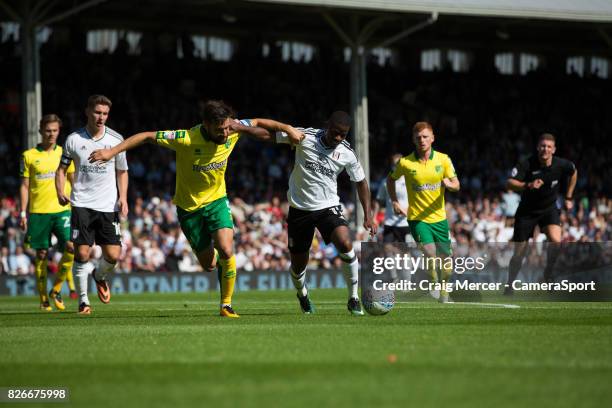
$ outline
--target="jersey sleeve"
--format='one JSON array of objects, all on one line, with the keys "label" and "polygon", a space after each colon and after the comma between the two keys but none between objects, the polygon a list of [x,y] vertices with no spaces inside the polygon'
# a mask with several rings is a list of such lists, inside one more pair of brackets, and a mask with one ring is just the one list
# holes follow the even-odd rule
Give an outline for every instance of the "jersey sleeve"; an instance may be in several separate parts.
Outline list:
[{"label": "jersey sleeve", "polygon": [[174,150],[183,146],[190,146],[191,142],[190,134],[188,130],[167,130],[163,131],[156,131],[156,143],[161,146]]},{"label": "jersey sleeve", "polygon": [[392,171],[388,174],[393,180],[397,180],[403,176],[404,174],[404,159],[402,158],[394,167]]},{"label": "jersey sleeve", "polygon": [[[291,143],[289,139],[288,135],[286,132],[278,131],[276,134],[275,139],[276,137],[276,143],[280,143],[289,144]],[[295,129],[303,133],[307,137],[309,136],[304,132],[308,129],[304,128],[300,127],[295,127]],[[310,128],[309,129],[313,130],[315,129]]]},{"label": "jersey sleeve", "polygon": [[20,176],[23,178],[29,178],[29,166],[26,152],[23,152],[21,157],[20,164]]},{"label": "jersey sleeve", "polygon": [[449,179],[456,178],[457,176],[454,166],[451,159],[447,156],[444,161],[443,165],[444,171],[444,177]]},{"label": "jersey sleeve", "polygon": [[[72,137],[69,136],[66,141],[62,149],[62,155],[60,160],[60,164],[68,167],[69,166],[73,163],[72,156]],[[73,170],[74,169],[74,165],[72,165]]]},{"label": "jersey sleeve", "polygon": [[115,169],[118,170],[128,170],[127,158],[125,150],[116,156],[115,163]]},{"label": "jersey sleeve", "polygon": [[513,179],[520,181],[525,181],[525,179],[528,169],[528,163],[526,160],[522,160],[517,163],[517,164],[511,171],[510,177]]},{"label": "jersey sleeve", "polygon": [[573,175],[576,170],[575,164],[571,161],[569,160],[565,160],[564,167],[564,171],[566,176],[569,177]]},{"label": "jersey sleeve", "polygon": [[365,173],[362,167],[354,154],[351,154],[352,160],[346,164],[345,168],[349,176],[351,181],[355,182],[359,182],[365,179]]},{"label": "jersey sleeve", "polygon": [[72,173],[76,172],[75,171],[75,166],[73,161],[71,161],[70,165],[68,167],[66,172],[67,174]]}]

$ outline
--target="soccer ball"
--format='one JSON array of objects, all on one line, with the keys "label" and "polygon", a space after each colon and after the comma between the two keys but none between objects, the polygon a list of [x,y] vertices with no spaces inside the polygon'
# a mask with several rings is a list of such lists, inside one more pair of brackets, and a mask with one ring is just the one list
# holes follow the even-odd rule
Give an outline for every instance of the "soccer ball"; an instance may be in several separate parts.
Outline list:
[{"label": "soccer ball", "polygon": [[362,298],[362,303],[367,313],[376,316],[387,314],[393,307],[395,302],[395,296],[394,291],[386,290],[376,290],[372,288],[368,288],[363,291]]}]

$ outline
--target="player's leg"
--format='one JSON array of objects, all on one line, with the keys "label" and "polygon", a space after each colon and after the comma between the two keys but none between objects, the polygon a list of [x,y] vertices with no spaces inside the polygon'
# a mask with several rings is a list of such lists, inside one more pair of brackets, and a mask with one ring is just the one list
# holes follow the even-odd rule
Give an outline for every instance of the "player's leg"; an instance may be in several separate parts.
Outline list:
[{"label": "player's leg", "polygon": [[90,302],[88,296],[88,282],[90,273],[92,273],[94,267],[90,260],[90,255],[91,247],[94,242],[95,235],[91,224],[93,211],[83,208],[79,208],[73,207],[71,217],[71,236],[75,250],[74,254],[75,258],[73,265],[73,274],[76,279],[76,286],[79,297],[79,314],[87,315],[91,313]]},{"label": "player's leg", "polygon": [[69,251],[67,243],[70,237],[70,211],[66,211],[57,214],[53,214],[53,220],[52,231],[58,239],[58,250],[64,252],[58,266],[58,272],[53,286],[48,296],[53,300],[57,308],[61,310],[65,310],[65,307],[60,293],[61,287],[66,280],[69,272],[71,273],[72,266],[74,258],[74,249],[70,250]]},{"label": "player's leg", "polygon": [[439,303],[449,303],[449,293],[446,289],[446,286],[449,282],[453,274],[452,263],[447,259],[452,257],[450,230],[447,219],[439,222],[429,224],[433,236],[435,241],[436,249],[436,257],[437,261],[436,265],[442,285],[440,292]]},{"label": "player's leg", "polygon": [[297,292],[297,296],[301,309],[304,314],[315,314],[315,309],[310,299],[306,283],[306,271],[309,260],[309,252],[314,236],[314,221],[312,217],[312,212],[305,211],[290,207],[287,220],[288,226],[288,246],[290,253],[291,264],[290,269],[290,275],[295,288]]},{"label": "player's leg", "polygon": [[[436,253],[436,246],[434,236],[430,227],[426,222],[415,220],[409,221],[410,230],[415,240],[423,252],[425,264],[425,269],[430,282],[435,283],[439,282],[438,274],[437,274],[435,261]],[[437,289],[430,290],[430,294],[434,299],[439,300],[440,298],[440,291]]]},{"label": "player's leg", "polygon": [[233,228],[222,228],[212,232],[215,248],[218,253],[218,263],[220,271],[220,314],[225,317],[240,317],[232,308],[232,300],[237,273],[236,268],[236,260],[233,249]]},{"label": "player's leg", "polygon": [[513,240],[514,244],[514,253],[510,261],[509,266],[508,280],[507,282],[508,286],[504,290],[504,294],[509,295],[513,294],[512,284],[516,279],[520,270],[528,248],[528,241],[533,235],[534,230],[537,223],[537,219],[530,216],[517,215],[515,219]]},{"label": "player's leg", "polygon": [[[220,268],[220,315],[226,317],[238,318],[240,316],[232,309],[232,298],[234,290],[237,273],[236,268],[236,260],[233,249],[234,241],[234,224],[228,199],[223,197],[205,206],[202,213],[203,219],[202,227],[206,229],[201,234],[209,240],[212,236],[215,248],[218,254],[218,264]],[[203,240],[202,244],[210,245],[207,240]],[[211,260],[210,266],[215,261]]]},{"label": "player's leg", "polygon": [[[219,252],[213,245],[213,238],[208,225],[209,221],[207,206],[196,210],[189,212],[177,207],[177,214],[181,229],[202,267],[206,271],[213,271],[216,265],[217,267],[221,295],[223,298],[223,290],[229,291],[229,284],[223,285],[222,268],[219,256]],[[232,231],[232,245],[233,243],[233,229],[229,228],[223,228]],[[224,248],[227,244],[222,237],[217,237],[224,242]],[[226,280],[231,281],[231,276],[228,276]],[[226,264],[226,271],[231,266]],[[234,281],[235,279],[235,265],[234,267]],[[233,294],[233,285],[231,290]]]},{"label": "player's leg", "polygon": [[78,295],[76,290],[73,273],[74,255],[75,250],[74,245],[72,241],[68,241],[66,244],[66,248],[62,257],[60,261],[60,268],[64,268],[66,271],[66,281],[68,285],[69,290],[71,299],[78,299]]},{"label": "player's leg", "polygon": [[544,280],[547,282],[552,282],[553,278],[553,270],[560,252],[561,246],[562,231],[559,211],[555,208],[540,218],[539,224],[541,229],[547,237],[547,261],[544,273]]},{"label": "player's leg", "polygon": [[95,242],[101,246],[102,250],[102,256],[97,266],[92,273],[97,289],[98,296],[101,302],[106,304],[110,302],[111,297],[110,286],[107,279],[110,273],[114,271],[121,255],[121,232],[118,212],[113,212],[109,213],[103,212],[95,212],[94,216],[97,220],[92,224],[96,226],[95,233]]},{"label": "player's leg", "polygon": [[50,214],[38,214],[34,213],[29,215],[28,225],[28,229],[26,237],[26,244],[31,248],[36,250],[35,267],[36,284],[40,300],[40,309],[46,311],[51,311],[47,294],[47,261],[48,249],[51,245],[51,237],[52,223]]},{"label": "player's leg", "polygon": [[347,308],[352,315],[363,315],[358,295],[359,277],[359,265],[357,257],[352,245],[352,241],[348,224],[344,217],[340,206],[327,209],[318,216],[316,226],[326,243],[332,242],[335,246],[343,263],[342,268],[348,290],[348,297]]}]

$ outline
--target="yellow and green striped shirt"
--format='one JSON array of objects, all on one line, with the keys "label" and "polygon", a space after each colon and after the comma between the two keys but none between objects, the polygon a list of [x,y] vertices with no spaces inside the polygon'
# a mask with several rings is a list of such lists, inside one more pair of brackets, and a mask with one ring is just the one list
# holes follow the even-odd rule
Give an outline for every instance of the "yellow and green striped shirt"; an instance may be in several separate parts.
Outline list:
[{"label": "yellow and green striped shirt", "polygon": [[158,145],[166,147],[176,152],[176,189],[173,201],[179,207],[186,211],[193,211],[214,201],[226,195],[225,174],[229,157],[240,137],[239,133],[230,134],[225,144],[219,145],[209,139],[204,128],[199,124],[188,130],[157,131],[156,140]]},{"label": "yellow and green striped shirt", "polygon": [[[70,209],[70,205],[63,206],[59,204],[55,184],[55,173],[60,163],[60,159],[62,155],[62,147],[56,145],[53,150],[48,152],[39,147],[32,148],[23,152],[20,165],[20,176],[29,179],[29,212],[42,214],[63,212]],[[71,190],[71,184],[67,181],[65,184],[65,193],[69,198]],[[67,169],[67,173],[74,173],[75,169],[73,162]]]},{"label": "yellow and green striped shirt", "polygon": [[408,212],[408,221],[416,220],[431,223],[439,222],[446,219],[444,194],[445,188],[442,182],[443,177],[451,179],[457,176],[451,160],[447,155],[432,149],[429,159],[422,163],[414,153],[400,159],[395,168],[390,175],[395,181],[404,175],[405,179],[409,205]]}]

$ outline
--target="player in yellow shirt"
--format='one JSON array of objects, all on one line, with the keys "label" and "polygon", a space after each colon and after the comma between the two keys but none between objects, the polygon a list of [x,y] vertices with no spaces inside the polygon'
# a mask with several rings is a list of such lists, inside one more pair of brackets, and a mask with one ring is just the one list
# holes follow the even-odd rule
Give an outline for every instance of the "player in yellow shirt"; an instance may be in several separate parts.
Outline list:
[{"label": "player in yellow shirt", "polygon": [[[459,191],[460,184],[450,158],[446,154],[436,151],[431,147],[435,139],[432,126],[426,122],[417,122],[413,128],[412,135],[416,150],[409,155],[402,158],[387,179],[387,188],[395,213],[407,216],[411,233],[416,241],[422,246],[426,258],[435,258],[439,253],[445,257],[451,255],[450,240],[450,232],[445,210],[444,194],[446,190],[453,192]],[[395,181],[404,175],[408,197],[409,207],[404,209],[398,201],[395,186]],[[438,276],[433,262],[428,262],[428,270],[431,278],[434,282],[438,282]],[[442,267],[439,272],[443,283],[448,281],[453,271]],[[448,294],[444,289],[431,294],[442,302],[448,301]]]},{"label": "player in yellow shirt", "polygon": [[236,262],[233,250],[233,221],[226,191],[225,174],[229,157],[241,136],[248,135],[262,141],[273,141],[273,136],[267,131],[257,127],[251,127],[249,121],[239,121],[235,119],[234,111],[222,101],[209,101],[204,105],[203,122],[187,130],[155,131],[137,133],[111,149],[96,150],[90,156],[90,162],[107,161],[119,153],[133,148],[146,142],[154,143],[176,151],[176,187],[173,201],[176,205],[181,228],[203,268],[209,271],[215,270],[218,261],[221,271],[220,277],[221,289],[220,316],[236,318],[240,316],[233,310],[231,303],[236,275]]},{"label": "player in yellow shirt", "polygon": [[[23,230],[27,229],[26,244],[36,250],[35,270],[41,310],[50,311],[51,309],[47,295],[47,260],[48,250],[51,245],[51,234],[55,235],[59,243],[59,248],[63,253],[54,285],[49,294],[58,310],[64,310],[65,306],[59,292],[64,281],[68,280],[71,296],[75,291],[72,273],[72,265],[74,258],[74,250],[70,237],[70,205],[63,206],[58,203],[55,187],[55,172],[59,164],[62,153],[62,148],[56,144],[62,121],[56,114],[49,114],[41,117],[39,131],[42,137],[42,142],[36,147],[25,151],[22,156],[20,172],[22,179],[20,190],[20,204],[21,208],[20,225]],[[74,172],[74,165],[68,169],[70,181]],[[70,183],[66,184],[66,194],[70,194]],[[26,209],[29,209],[29,217],[26,217]]]}]

